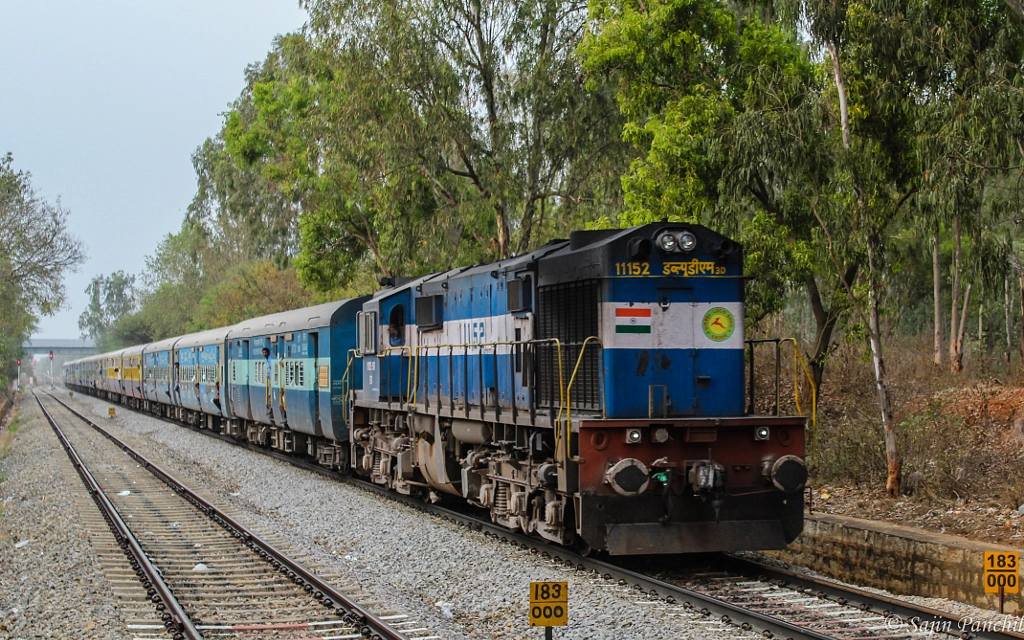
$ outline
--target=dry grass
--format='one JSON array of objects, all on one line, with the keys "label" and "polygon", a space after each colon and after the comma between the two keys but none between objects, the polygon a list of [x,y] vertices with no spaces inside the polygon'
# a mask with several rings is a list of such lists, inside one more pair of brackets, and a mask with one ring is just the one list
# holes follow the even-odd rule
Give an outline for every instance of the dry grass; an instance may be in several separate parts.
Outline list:
[{"label": "dry grass", "polygon": [[[890,338],[886,345],[886,360],[903,470],[903,492],[931,500],[995,500],[1002,504],[1024,502],[1024,480],[1016,479],[1023,455],[1021,429],[1024,424],[1024,390],[1020,389],[1020,372],[1007,368],[1002,354],[967,353],[964,371],[958,375],[934,366],[930,337]],[[885,480],[886,463],[878,397],[869,355],[860,345],[841,343],[829,359],[818,404],[817,432],[809,434],[809,460],[813,483],[883,489]],[[774,370],[769,362],[761,362],[758,367],[759,392],[770,388]],[[784,396],[792,397],[792,379],[784,380]],[[795,411],[791,400],[782,410]],[[792,366],[790,356],[782,368]]]}]

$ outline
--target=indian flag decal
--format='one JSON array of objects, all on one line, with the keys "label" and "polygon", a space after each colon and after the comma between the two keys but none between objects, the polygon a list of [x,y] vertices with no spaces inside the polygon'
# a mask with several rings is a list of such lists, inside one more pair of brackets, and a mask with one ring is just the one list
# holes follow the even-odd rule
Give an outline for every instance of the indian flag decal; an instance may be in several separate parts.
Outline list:
[{"label": "indian flag decal", "polygon": [[651,334],[652,312],[650,308],[622,307],[615,308],[615,333]]}]

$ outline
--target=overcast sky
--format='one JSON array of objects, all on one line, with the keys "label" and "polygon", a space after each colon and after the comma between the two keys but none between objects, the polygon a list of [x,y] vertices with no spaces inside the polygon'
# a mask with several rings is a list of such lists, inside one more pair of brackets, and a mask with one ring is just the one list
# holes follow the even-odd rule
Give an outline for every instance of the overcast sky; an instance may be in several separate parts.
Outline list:
[{"label": "overcast sky", "polygon": [[218,133],[224,112],[243,87],[245,65],[263,60],[276,35],[299,29],[307,18],[296,0],[187,0],[161,1],[0,0],[0,154],[13,153],[15,169],[31,171],[33,184],[47,201],[58,199],[70,211],[69,230],[86,244],[88,260],[78,273],[68,276],[69,310],[41,320],[35,338],[78,338],[77,319],[88,303],[84,291],[93,276],[120,270],[139,275],[145,259],[166,234],[177,231],[196,188],[190,154],[208,137]]}]

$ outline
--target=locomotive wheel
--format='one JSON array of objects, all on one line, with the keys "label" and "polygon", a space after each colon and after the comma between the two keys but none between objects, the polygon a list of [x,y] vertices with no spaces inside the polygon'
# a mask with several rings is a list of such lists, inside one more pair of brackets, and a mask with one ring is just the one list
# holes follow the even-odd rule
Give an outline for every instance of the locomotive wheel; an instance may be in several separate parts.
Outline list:
[{"label": "locomotive wheel", "polygon": [[581,537],[575,536],[571,546],[576,552],[585,557],[596,555],[596,553],[591,545]]}]

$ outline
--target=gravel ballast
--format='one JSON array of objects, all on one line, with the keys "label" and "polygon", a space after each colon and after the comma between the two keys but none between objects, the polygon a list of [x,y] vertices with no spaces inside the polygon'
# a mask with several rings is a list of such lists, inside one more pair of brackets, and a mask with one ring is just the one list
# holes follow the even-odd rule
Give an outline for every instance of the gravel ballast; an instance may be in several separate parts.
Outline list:
[{"label": "gravel ballast", "polygon": [[74,500],[69,493],[69,481],[77,481],[64,452],[30,396],[21,403],[16,433],[5,428],[0,434],[0,586],[0,638],[130,638],[125,625],[120,618],[110,586],[103,574]]},{"label": "gravel ballast", "polygon": [[[339,482],[167,422],[118,407],[115,419],[108,418],[109,403],[76,394],[71,404],[182,480],[238,514],[244,524],[284,537],[292,548],[310,555],[324,572],[361,586],[371,597],[414,617],[431,634],[446,638],[544,638],[543,630],[527,626],[528,586],[531,580],[562,580],[570,582],[569,625],[555,630],[554,638],[751,638],[760,637],[604,580],[580,572],[353,485]],[[18,513],[5,506],[0,541],[1,622],[6,624],[17,601],[20,635],[0,628],[0,637],[62,637],[60,624],[103,626],[86,637],[123,637],[115,610],[103,603],[113,602],[98,570],[89,566],[90,549],[83,533],[75,534],[71,501],[39,497],[64,492],[51,473],[57,455],[64,456],[47,425],[45,429],[22,430],[0,468],[9,476],[0,487],[3,496],[17,495],[38,509],[18,505]],[[37,595],[50,589],[41,560],[23,568],[7,561],[45,535],[78,537],[78,548],[66,540],[56,543],[69,550],[58,576],[63,589],[71,579],[77,589],[75,598]],[[961,604],[940,607],[977,618],[992,616]],[[25,548],[14,550],[17,535],[34,538]],[[74,576],[91,573],[94,582],[80,583]],[[22,554],[21,563],[34,557]],[[42,534],[32,529],[42,523]],[[22,529],[10,526],[17,520]]]},{"label": "gravel ballast", "polygon": [[569,625],[555,630],[555,638],[621,639],[626,638],[756,638],[761,637],[704,617],[554,562],[354,486],[333,480],[152,417],[119,408],[114,419],[107,418],[108,403],[75,394],[73,402],[81,411],[181,479],[238,511],[247,524],[283,535],[296,548],[309,553],[326,571],[358,583],[376,598],[419,618],[433,633],[446,638],[544,638],[544,630],[527,626],[528,582],[536,580],[569,581]]}]

